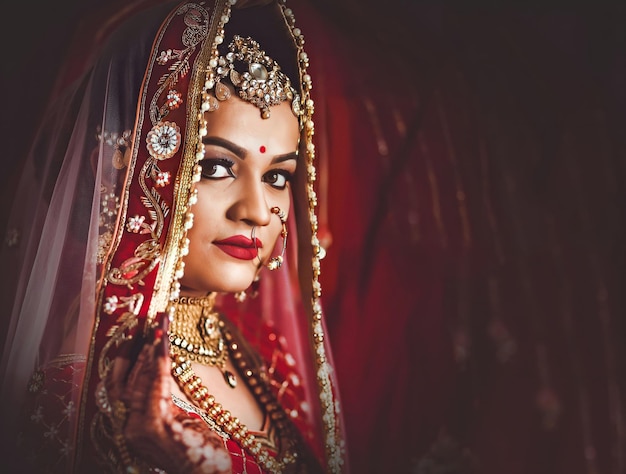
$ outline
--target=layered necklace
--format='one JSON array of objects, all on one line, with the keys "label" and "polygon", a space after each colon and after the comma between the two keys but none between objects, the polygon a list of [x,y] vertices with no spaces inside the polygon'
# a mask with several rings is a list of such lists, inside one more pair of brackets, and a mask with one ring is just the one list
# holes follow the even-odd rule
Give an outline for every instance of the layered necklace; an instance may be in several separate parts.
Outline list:
[{"label": "layered necklace", "polygon": [[[296,437],[291,424],[275,396],[266,383],[265,374],[249,363],[239,344],[218,313],[213,310],[215,293],[203,298],[180,297],[175,302],[175,314],[169,328],[170,354],[172,362],[172,374],[181,390],[195,406],[204,411],[216,426],[250,453],[264,470],[274,473],[284,472],[287,467],[295,463],[297,459]],[[248,428],[220,404],[203,384],[192,368],[192,362],[217,367],[230,387],[235,388],[237,381],[236,376],[226,369],[226,362],[230,354],[240,375],[244,376],[248,386],[259,402],[278,432],[282,454],[274,458],[262,441],[249,432]]]},{"label": "layered necklace", "polygon": [[175,316],[170,325],[169,336],[171,352],[178,356],[184,356],[191,361],[218,368],[222,373],[225,381],[232,388],[236,388],[237,380],[234,374],[226,369],[226,362],[228,358],[228,349],[223,337],[224,323],[220,319],[219,314],[213,310],[216,293],[212,293],[206,297],[202,298],[180,297],[175,302]]}]

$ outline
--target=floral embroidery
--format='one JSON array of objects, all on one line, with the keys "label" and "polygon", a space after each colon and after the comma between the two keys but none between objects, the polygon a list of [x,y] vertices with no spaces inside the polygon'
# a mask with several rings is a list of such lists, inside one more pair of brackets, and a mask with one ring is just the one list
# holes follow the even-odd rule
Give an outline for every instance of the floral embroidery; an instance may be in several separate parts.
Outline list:
[{"label": "floral embroidery", "polygon": [[109,402],[106,388],[101,380],[95,392],[96,404],[101,412],[107,415],[111,415],[112,411],[112,408]]},{"label": "floral embroidery", "polygon": [[51,439],[56,437],[58,433],[59,432],[57,427],[55,426],[50,426],[48,430],[49,431],[44,432],[44,437],[47,438]]},{"label": "floral embroidery", "polygon": [[113,148],[112,163],[114,168],[120,170],[128,166],[130,159],[131,130],[126,130],[121,133],[117,132],[111,132],[103,131],[98,126],[96,135],[97,139],[103,144]]},{"label": "floral embroidery", "polygon": [[116,311],[119,300],[118,300],[117,296],[114,295],[107,298],[106,299],[104,306],[104,310],[107,314],[111,314]]},{"label": "floral embroidery", "polygon": [[129,308],[132,314],[136,314],[143,302],[143,296],[140,294],[136,294],[128,297],[121,297],[121,301],[116,295],[111,296],[106,298],[104,306],[104,310],[107,314],[111,314],[120,308]]},{"label": "floral embroidery", "polygon": [[[96,261],[98,265],[103,264],[106,258],[113,239],[113,228],[116,220],[120,205],[120,200],[113,190],[109,191],[106,186],[101,186],[100,208],[101,210],[99,217],[99,228],[98,244],[96,256]],[[125,141],[127,147],[128,146],[126,134],[131,132],[126,130],[121,138],[117,133],[113,134],[106,134],[109,138],[100,137],[108,144],[110,140],[114,141],[117,148],[117,142]]]},{"label": "floral embroidery", "polygon": [[174,122],[163,122],[156,124],[147,135],[147,148],[151,156],[158,160],[164,160],[172,157],[179,149],[181,142],[180,128]]},{"label": "floral embroidery", "polygon": [[98,239],[97,262],[98,264],[102,264],[106,256],[112,240],[113,234],[109,231],[107,231],[99,236]]},{"label": "floral embroidery", "polygon": [[71,442],[68,440],[61,442],[61,447],[59,451],[61,455],[66,457],[70,455],[73,451]]},{"label": "floral embroidery", "polygon": [[30,418],[34,423],[38,423],[42,421],[43,417],[43,406],[39,405],[33,413]]},{"label": "floral embroidery", "polygon": [[191,448],[201,446],[204,440],[202,435],[196,431],[190,430],[183,430],[182,435],[182,440],[185,444]]},{"label": "floral embroidery", "polygon": [[157,59],[157,63],[160,65],[165,65],[172,57],[172,51],[173,50],[169,49],[165,51],[162,51]]},{"label": "floral embroidery", "polygon": [[101,208],[101,217],[104,221],[104,218],[111,218],[116,216],[119,208],[119,197],[112,193],[102,195]]},{"label": "floral embroidery", "polygon": [[40,391],[43,387],[45,378],[43,371],[37,369],[33,374],[29,383],[28,390],[32,393],[36,393]]},{"label": "floral embroidery", "polygon": [[135,215],[135,216],[128,219],[127,226],[127,230],[130,232],[135,233],[139,233],[145,220],[145,216],[141,216]]},{"label": "floral embroidery", "polygon": [[12,228],[7,231],[4,241],[6,245],[6,246],[10,248],[15,247],[19,244],[20,238],[20,233],[18,229]]},{"label": "floral embroidery", "polygon": [[168,93],[166,97],[166,106],[171,110],[177,109],[180,105],[182,102],[182,95],[181,93],[177,91],[172,89]]},{"label": "floral embroidery", "polygon": [[76,409],[75,405],[73,401],[70,401],[63,410],[62,413],[63,414],[69,417],[71,417],[74,413]]},{"label": "floral embroidery", "polygon": [[161,172],[163,171],[156,173],[155,178],[155,183],[157,187],[164,187],[168,185],[169,184],[171,175],[170,172]]}]

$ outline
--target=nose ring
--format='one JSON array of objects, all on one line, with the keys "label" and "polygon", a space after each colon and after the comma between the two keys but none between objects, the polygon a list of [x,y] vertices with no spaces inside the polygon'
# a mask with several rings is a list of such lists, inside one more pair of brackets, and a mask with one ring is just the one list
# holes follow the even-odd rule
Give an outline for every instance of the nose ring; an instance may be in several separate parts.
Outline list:
[{"label": "nose ring", "polygon": [[[275,270],[281,267],[284,260],[284,255],[286,250],[288,233],[286,224],[287,220],[287,217],[284,211],[276,206],[270,209],[270,212],[277,215],[281,222],[282,227],[280,235],[282,239],[282,246],[280,255],[271,258],[266,266],[271,271]],[[262,263],[256,243],[255,234],[255,230],[256,226],[253,226],[251,236],[257,251],[257,257],[261,263]]]},{"label": "nose ring", "polygon": [[272,271],[280,268],[284,260],[284,255],[286,250],[288,233],[286,223],[287,219],[286,215],[283,210],[278,207],[272,207],[270,211],[278,216],[281,222],[282,227],[281,231],[282,245],[281,252],[278,256],[271,258],[267,265],[268,269]]},{"label": "nose ring", "polygon": [[257,240],[256,242],[255,232],[256,226],[253,226],[251,232],[251,238],[253,242],[255,250],[256,250],[257,254],[256,256],[259,261],[260,264],[262,264],[262,260],[261,259],[259,250],[257,246]]}]

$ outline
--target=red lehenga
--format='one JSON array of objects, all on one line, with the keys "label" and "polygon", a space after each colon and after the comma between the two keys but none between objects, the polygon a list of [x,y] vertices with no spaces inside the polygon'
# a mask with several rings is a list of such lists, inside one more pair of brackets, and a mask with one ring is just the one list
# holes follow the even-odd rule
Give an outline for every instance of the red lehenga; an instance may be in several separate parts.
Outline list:
[{"label": "red lehenga", "polygon": [[[284,2],[215,1],[160,4],[138,13],[116,30],[94,66],[51,106],[26,163],[8,225],[15,233],[15,241],[3,255],[3,265],[15,268],[14,277],[4,285],[3,306],[10,312],[8,332],[2,359],[2,457],[15,472],[108,472],[159,469],[125,450],[115,406],[110,406],[108,379],[120,356],[135,362],[149,345],[164,344],[158,331],[174,313],[183,271],[182,261],[188,245],[186,233],[193,223],[194,185],[200,152],[201,109],[217,68],[216,57],[223,54],[235,34],[254,38],[293,80],[299,90],[301,131],[299,163],[291,188],[293,205],[289,221],[290,244],[280,271],[262,271],[257,297],[240,302],[231,295],[220,295],[215,308],[226,316],[246,357],[254,361],[240,378],[264,387],[257,400],[270,416],[268,428],[283,420],[297,447],[297,460],[283,468],[290,472],[346,472],[338,395],[320,301],[319,268],[321,250],[317,235],[315,180],[311,86],[303,38]],[[181,425],[202,418],[218,434],[202,447],[210,472],[223,472],[229,465],[217,453],[227,450],[233,472],[268,472],[268,465],[221,422],[189,400],[169,400]],[[259,432],[255,442],[268,446],[269,456],[283,456],[280,442],[273,447]],[[192,449],[196,440],[184,441]]]}]

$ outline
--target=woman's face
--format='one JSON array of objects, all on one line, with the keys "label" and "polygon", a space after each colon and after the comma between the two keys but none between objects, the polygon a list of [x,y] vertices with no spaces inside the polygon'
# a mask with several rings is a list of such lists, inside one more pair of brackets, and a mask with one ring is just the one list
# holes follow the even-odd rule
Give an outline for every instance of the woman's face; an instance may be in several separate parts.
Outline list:
[{"label": "woman's face", "polygon": [[[289,181],[295,172],[299,133],[298,122],[291,110],[291,104],[287,101],[271,108],[271,118],[262,119],[259,108],[232,95],[213,112],[207,112],[207,134],[204,138],[205,154],[201,181],[197,183],[198,201],[193,208],[194,224],[187,235],[190,241],[189,253],[185,258],[185,273],[181,281],[182,295],[199,296],[211,292],[237,292],[246,289],[253,282],[260,265],[259,258],[265,265],[271,257],[273,249],[282,229],[280,218],[271,212],[271,207],[278,207],[288,215],[290,207]],[[257,246],[253,242],[253,228]]]}]

